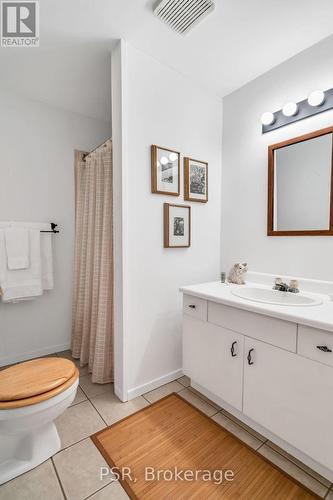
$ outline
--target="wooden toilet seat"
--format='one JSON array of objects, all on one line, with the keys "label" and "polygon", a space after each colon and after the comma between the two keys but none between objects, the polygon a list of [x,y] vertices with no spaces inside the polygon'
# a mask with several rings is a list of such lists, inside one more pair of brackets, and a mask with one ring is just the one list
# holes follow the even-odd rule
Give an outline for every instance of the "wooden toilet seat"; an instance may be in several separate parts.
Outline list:
[{"label": "wooden toilet seat", "polygon": [[0,371],[0,410],[18,408],[39,403],[55,396],[63,392],[73,384],[79,378],[79,372],[75,365],[72,361],[62,358],[50,357],[30,361],[18,364],[4,370]]}]

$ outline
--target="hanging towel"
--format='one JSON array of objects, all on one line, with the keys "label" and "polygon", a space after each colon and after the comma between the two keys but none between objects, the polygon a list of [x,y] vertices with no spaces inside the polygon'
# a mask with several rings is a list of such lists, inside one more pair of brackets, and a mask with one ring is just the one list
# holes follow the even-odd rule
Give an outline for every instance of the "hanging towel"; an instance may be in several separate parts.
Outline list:
[{"label": "hanging towel", "polygon": [[[40,233],[41,255],[41,262],[42,282],[43,290],[47,291],[54,289],[53,257],[52,240],[52,234],[43,232]],[[26,229],[28,230],[33,229],[37,229],[41,231],[46,231],[50,230],[50,224],[41,222],[23,222],[5,221],[0,223],[0,229],[7,229],[7,227],[14,228]],[[1,267],[1,261],[0,264]]]},{"label": "hanging towel", "polygon": [[28,229],[11,227],[6,229],[5,230],[5,241],[7,257],[7,265],[9,270],[13,270],[26,269],[29,267],[29,234]]},{"label": "hanging towel", "polygon": [[40,231],[36,229],[29,229],[29,242],[30,264],[29,268],[17,270],[9,270],[7,266],[5,238],[5,231],[0,229],[0,284],[3,302],[13,302],[42,295],[43,291],[42,284],[41,257]]},{"label": "hanging towel", "polygon": [[41,245],[41,257],[42,279],[42,284],[43,290],[51,290],[54,288],[53,269],[53,264],[52,241],[52,235],[47,233],[41,233],[40,237]]}]

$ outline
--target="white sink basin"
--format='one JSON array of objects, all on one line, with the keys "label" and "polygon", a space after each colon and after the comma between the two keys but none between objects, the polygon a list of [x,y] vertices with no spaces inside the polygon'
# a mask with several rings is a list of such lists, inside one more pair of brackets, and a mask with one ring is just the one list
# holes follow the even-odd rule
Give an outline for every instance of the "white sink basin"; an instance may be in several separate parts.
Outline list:
[{"label": "white sink basin", "polygon": [[231,293],[236,296],[244,299],[256,302],[279,305],[288,306],[312,306],[319,305],[323,302],[319,299],[316,299],[311,297],[300,294],[296,294],[288,292],[283,292],[271,289],[258,288],[252,287],[248,287],[240,288],[231,288]]}]

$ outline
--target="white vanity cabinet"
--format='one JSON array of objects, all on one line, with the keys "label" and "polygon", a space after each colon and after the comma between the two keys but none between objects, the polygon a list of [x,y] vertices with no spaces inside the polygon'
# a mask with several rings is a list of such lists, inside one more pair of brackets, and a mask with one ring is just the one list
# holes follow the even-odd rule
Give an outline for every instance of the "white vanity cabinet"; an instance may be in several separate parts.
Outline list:
[{"label": "white vanity cabinet", "polygon": [[210,323],[201,321],[189,316],[185,316],[183,326],[183,372],[193,380],[207,389],[236,408],[242,410],[244,336],[240,334],[214,325]]},{"label": "white vanity cabinet", "polygon": [[[308,465],[318,464],[317,471],[333,478],[333,365],[333,333],[303,326],[293,323],[203,299],[184,295],[183,336],[183,372],[191,378],[191,382],[217,403],[226,406],[229,411],[235,410],[235,415],[249,424],[257,424],[257,429],[278,444],[287,443],[289,451],[304,461],[309,457]],[[316,345],[327,346],[327,351],[319,350]]]},{"label": "white vanity cabinet", "polygon": [[244,371],[243,404],[243,413],[288,443],[327,467],[333,470],[333,369],[325,365],[254,339],[245,338],[245,352],[246,356],[251,350],[251,364],[245,359]]}]

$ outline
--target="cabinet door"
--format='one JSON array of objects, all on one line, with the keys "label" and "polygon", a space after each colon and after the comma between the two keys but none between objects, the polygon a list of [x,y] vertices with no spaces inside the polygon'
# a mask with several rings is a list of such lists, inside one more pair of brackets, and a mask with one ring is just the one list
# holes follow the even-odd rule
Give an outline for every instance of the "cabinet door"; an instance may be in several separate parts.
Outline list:
[{"label": "cabinet door", "polygon": [[333,369],[322,364],[258,341],[246,338],[245,343],[244,393],[243,406],[243,412],[258,423],[301,451],[328,468],[333,471],[333,434],[332,430],[333,414]]},{"label": "cabinet door", "polygon": [[244,336],[242,335],[206,322],[200,321],[189,316],[184,315],[183,332],[183,367],[184,373],[190,377],[194,381],[236,408],[242,411],[242,389]]}]

